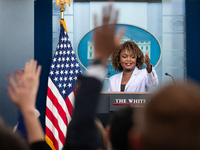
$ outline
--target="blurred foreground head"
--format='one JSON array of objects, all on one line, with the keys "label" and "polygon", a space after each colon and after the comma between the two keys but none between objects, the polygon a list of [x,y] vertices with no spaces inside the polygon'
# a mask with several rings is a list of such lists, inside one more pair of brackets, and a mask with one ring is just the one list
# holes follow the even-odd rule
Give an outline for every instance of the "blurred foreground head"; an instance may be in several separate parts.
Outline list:
[{"label": "blurred foreground head", "polygon": [[129,107],[124,107],[116,111],[111,115],[109,119],[109,123],[106,127],[108,139],[110,140],[111,144],[112,150],[129,150],[128,134],[131,129],[132,126],[134,126],[134,123],[132,119],[133,117],[134,111],[133,107],[131,107],[127,106]]},{"label": "blurred foreground head", "polygon": [[178,83],[175,85],[169,85],[163,88],[152,97],[150,101],[144,109],[138,113],[136,124],[137,127],[131,130],[130,138],[133,142],[133,147],[138,149],[149,150],[200,150],[200,86],[193,82],[189,82],[187,83]]},{"label": "blurred foreground head", "polygon": [[5,150],[27,150],[28,147],[26,145],[24,140],[21,135],[17,134],[19,133],[14,133],[11,128],[6,126],[1,119],[0,117],[0,144],[1,148],[0,149]]}]

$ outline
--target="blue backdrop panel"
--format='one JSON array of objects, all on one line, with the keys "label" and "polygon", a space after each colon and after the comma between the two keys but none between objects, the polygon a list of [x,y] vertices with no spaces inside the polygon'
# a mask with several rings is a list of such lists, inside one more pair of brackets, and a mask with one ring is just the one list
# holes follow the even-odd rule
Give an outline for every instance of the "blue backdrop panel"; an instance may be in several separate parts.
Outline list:
[{"label": "blue backdrop panel", "polygon": [[199,44],[200,38],[200,0],[186,0],[185,2],[186,10],[186,50],[187,76],[189,78],[191,78],[199,82],[200,82],[200,60],[199,62],[200,54]]},{"label": "blue backdrop panel", "polygon": [[38,93],[36,106],[38,110],[39,110],[41,114],[40,119],[43,129],[45,129],[45,115],[46,109],[45,111],[46,105],[46,100],[48,76],[51,62],[52,60],[52,0],[36,0],[34,6],[34,17],[35,15],[34,22],[34,27],[35,25],[34,32],[34,59],[37,60],[40,65],[42,65],[42,70],[40,78],[40,85]]}]

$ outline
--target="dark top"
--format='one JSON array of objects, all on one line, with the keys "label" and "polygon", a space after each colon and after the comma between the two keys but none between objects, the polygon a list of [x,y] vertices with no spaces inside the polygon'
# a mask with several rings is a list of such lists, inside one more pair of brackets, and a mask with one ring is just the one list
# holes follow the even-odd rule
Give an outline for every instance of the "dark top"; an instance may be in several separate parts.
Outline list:
[{"label": "dark top", "polygon": [[126,84],[121,84],[121,92],[124,92]]},{"label": "dark top", "polygon": [[78,87],[75,99],[75,105],[72,119],[68,127],[69,128],[68,133],[68,144],[67,142],[68,146],[71,150],[95,150],[101,148],[99,136],[96,126],[94,121],[96,116],[96,111],[98,104],[98,102],[102,85],[100,81],[94,78],[90,77],[83,77],[83,76],[78,78]]},{"label": "dark top", "polygon": [[30,150],[47,150],[48,147],[45,141],[37,141],[39,142],[35,142],[31,144],[30,144],[29,148],[30,146]]}]

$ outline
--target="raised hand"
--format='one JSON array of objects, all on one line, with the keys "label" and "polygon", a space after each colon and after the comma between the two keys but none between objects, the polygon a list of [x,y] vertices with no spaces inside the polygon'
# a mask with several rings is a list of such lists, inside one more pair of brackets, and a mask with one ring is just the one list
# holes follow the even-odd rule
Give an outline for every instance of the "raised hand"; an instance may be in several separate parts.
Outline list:
[{"label": "raised hand", "polygon": [[146,68],[148,73],[151,73],[152,69],[152,65],[150,64],[150,60],[148,54],[148,53],[147,51],[144,57],[144,60]]},{"label": "raised hand", "polygon": [[35,107],[37,93],[39,85],[39,80],[41,69],[41,68],[40,64],[37,68],[37,61],[31,60],[25,64],[25,68],[22,72],[16,71],[15,70],[14,78],[10,75],[8,75],[8,80],[10,84],[10,85],[7,89],[8,94],[10,97],[13,103],[21,110],[23,117],[27,133],[28,139],[28,143],[31,144],[40,141],[44,141],[44,133],[42,129],[42,127],[38,118],[35,113],[36,108]]},{"label": "raised hand", "polygon": [[14,74],[15,78],[13,78],[9,73],[8,78],[8,80],[10,84],[10,85],[7,89],[8,94],[15,105],[22,111],[25,109],[35,109],[35,105],[37,93],[39,85],[39,79],[41,70],[41,66],[38,66],[37,68],[37,61],[31,60],[31,61],[26,63],[24,71],[21,72],[17,71],[16,70]]},{"label": "raised hand", "polygon": [[[124,29],[121,29],[117,35],[116,37],[115,34],[117,23],[116,25],[118,18],[118,11],[113,12],[112,17],[111,16],[112,9],[112,5],[110,5],[108,6],[103,8],[103,16],[102,21],[103,19],[103,24],[102,26],[95,29],[94,33],[94,37],[95,59],[100,59],[104,62],[101,63],[106,66],[107,62],[108,59],[112,52],[116,50],[118,45],[119,45],[122,37],[124,33]],[[95,14],[94,18],[95,22],[94,20],[95,28],[97,25],[97,17]],[[110,20],[114,20],[113,24],[108,25]]]}]

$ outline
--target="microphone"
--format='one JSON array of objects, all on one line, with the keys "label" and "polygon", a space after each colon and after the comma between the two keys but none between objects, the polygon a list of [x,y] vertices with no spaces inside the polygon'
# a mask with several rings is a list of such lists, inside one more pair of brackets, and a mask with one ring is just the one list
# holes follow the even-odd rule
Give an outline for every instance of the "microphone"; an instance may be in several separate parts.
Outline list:
[{"label": "microphone", "polygon": [[165,73],[166,76],[170,76],[172,78],[174,85],[175,83],[174,78],[169,74],[167,73]]}]

